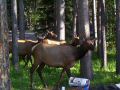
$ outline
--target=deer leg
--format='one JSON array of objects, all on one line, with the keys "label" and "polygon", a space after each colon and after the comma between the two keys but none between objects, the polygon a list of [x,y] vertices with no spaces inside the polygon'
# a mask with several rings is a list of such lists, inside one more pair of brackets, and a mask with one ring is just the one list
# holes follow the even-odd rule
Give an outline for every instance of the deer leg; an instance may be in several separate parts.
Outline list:
[{"label": "deer leg", "polygon": [[24,60],[25,64],[24,66],[25,68],[28,63],[28,59],[26,55]]},{"label": "deer leg", "polygon": [[65,71],[64,67],[61,73],[60,78],[56,84],[56,85],[57,90],[59,86],[64,77],[66,69]]},{"label": "deer leg", "polygon": [[27,59],[28,63],[29,62],[29,60],[32,66],[32,61],[31,54],[30,54],[28,55],[27,56],[28,61]]},{"label": "deer leg", "polygon": [[66,69],[66,72],[69,79],[71,75],[70,69]]},{"label": "deer leg", "polygon": [[38,65],[33,64],[31,68],[30,69],[30,87],[32,90],[33,80],[33,74]]},{"label": "deer leg", "polygon": [[32,66],[32,62],[31,55],[26,55],[25,58],[25,63],[24,67],[26,67],[26,66],[30,60]]},{"label": "deer leg", "polygon": [[42,71],[45,65],[44,63],[41,63],[37,69],[38,74],[45,88],[46,86],[47,88],[47,85],[43,78],[42,73]]}]

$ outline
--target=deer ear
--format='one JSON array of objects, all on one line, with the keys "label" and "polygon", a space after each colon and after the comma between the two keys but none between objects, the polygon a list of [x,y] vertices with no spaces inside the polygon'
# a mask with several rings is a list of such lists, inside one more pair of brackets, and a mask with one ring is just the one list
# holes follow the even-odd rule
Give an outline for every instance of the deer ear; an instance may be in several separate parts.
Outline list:
[{"label": "deer ear", "polygon": [[79,39],[79,37],[77,36],[74,38]]}]

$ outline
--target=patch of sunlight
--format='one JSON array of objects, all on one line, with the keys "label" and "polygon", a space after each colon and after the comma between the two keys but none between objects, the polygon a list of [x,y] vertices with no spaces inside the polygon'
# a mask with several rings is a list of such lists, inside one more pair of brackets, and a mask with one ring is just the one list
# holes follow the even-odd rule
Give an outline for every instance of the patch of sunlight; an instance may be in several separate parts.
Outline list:
[{"label": "patch of sunlight", "polygon": [[75,64],[76,65],[72,67],[71,70],[73,73],[79,73],[80,68],[80,64],[79,61]]}]

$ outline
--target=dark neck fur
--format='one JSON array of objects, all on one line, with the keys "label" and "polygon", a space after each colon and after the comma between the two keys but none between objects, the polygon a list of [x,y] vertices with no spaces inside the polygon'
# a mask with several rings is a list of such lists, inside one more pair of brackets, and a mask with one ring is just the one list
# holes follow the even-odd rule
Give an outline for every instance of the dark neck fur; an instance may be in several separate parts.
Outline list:
[{"label": "dark neck fur", "polygon": [[76,60],[83,58],[88,51],[87,47],[86,49],[82,44],[81,46],[77,48],[77,51],[75,57],[76,55]]}]

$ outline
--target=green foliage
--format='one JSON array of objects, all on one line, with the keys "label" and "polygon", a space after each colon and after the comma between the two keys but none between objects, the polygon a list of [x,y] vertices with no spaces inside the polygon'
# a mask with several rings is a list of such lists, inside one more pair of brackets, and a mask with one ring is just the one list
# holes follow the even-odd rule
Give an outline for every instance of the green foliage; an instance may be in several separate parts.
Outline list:
[{"label": "green foliage", "polygon": [[[24,0],[25,14],[26,21],[25,19],[26,26],[26,30],[31,31],[39,32],[43,32],[45,27],[49,27],[51,28],[49,29],[54,31],[55,27],[54,29],[55,24],[54,26],[55,17],[54,8],[55,10],[54,4],[54,0]],[[106,34],[107,42],[114,43],[115,39],[115,0],[106,0],[106,17],[107,19],[106,24],[107,22],[106,29],[107,27]],[[72,36],[72,28],[73,12],[73,4],[72,0],[65,0],[65,6],[66,4],[65,13],[65,22],[66,34],[66,38],[71,38]],[[9,21],[8,23],[10,31],[11,29],[11,1],[9,0],[7,0],[8,10],[8,21]],[[92,0],[89,1],[90,9],[88,10],[91,10],[92,4]],[[91,14],[90,15],[91,17]],[[108,44],[109,46],[109,43]]]},{"label": "green foliage", "polygon": [[115,14],[115,10],[116,12],[115,7],[115,0],[106,0],[106,13],[107,23],[106,21],[107,25],[107,29],[106,33],[107,41],[110,42],[114,42],[115,40],[115,30],[116,32],[115,27],[116,22],[115,18],[116,20],[115,16],[116,18]]},{"label": "green foliage", "polygon": [[37,32],[41,32],[40,30],[43,28],[47,27],[45,26],[50,26],[51,24],[52,22],[53,24],[54,19],[53,21],[54,14],[53,16],[54,12],[53,11],[54,5],[53,7],[54,3],[53,0],[52,1],[48,0],[36,0],[30,1],[26,0],[25,3],[25,12],[26,18],[28,29],[29,30],[31,30]]},{"label": "green foliage", "polygon": [[66,31],[66,35],[68,38],[72,37],[72,24],[73,20],[72,22],[73,18],[73,4],[72,0],[65,0],[65,6],[66,4],[65,8],[66,6],[65,11],[65,19]]},{"label": "green foliage", "polygon": [[93,63],[94,74],[94,78],[95,79],[91,80],[91,84],[94,86],[102,84],[103,85],[107,85],[119,83],[120,77],[120,75],[116,75],[115,72],[116,67],[115,62],[116,59],[115,54],[115,49],[112,49],[108,50],[107,57],[108,55],[108,65],[107,69],[103,70],[105,69],[100,68],[101,62],[99,58],[98,59],[97,54],[94,54],[93,59],[94,60]]},{"label": "green foliage", "polygon": [[[54,28],[52,27],[56,26],[54,25],[55,15],[54,8],[55,10],[54,4],[54,0],[50,1],[52,0],[36,0],[27,2],[29,1],[27,0],[25,2],[25,9],[27,25],[29,26],[28,30],[31,30],[39,33],[40,32],[44,31],[44,29],[46,26],[51,28],[51,26],[53,31],[54,31]],[[65,17],[66,33],[66,37],[71,37],[72,33],[72,28],[71,30],[72,26],[71,28],[72,24],[72,17],[73,19],[72,14],[73,14],[72,9],[73,11],[72,4],[72,0],[65,0],[65,6],[66,4],[65,13]]]}]

